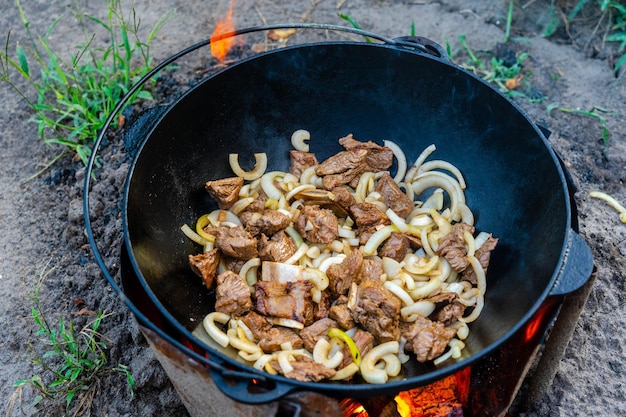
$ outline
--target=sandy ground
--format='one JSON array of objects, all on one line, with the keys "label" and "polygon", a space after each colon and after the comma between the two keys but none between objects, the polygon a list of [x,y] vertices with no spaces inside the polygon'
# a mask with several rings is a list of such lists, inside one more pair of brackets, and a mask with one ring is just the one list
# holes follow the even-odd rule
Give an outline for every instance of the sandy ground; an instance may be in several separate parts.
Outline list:
[{"label": "sandy ground", "polygon": [[[82,198],[84,168],[67,156],[33,180],[27,180],[56,155],[60,149],[43,145],[38,139],[35,124],[28,122],[32,114],[15,92],[0,84],[0,234],[0,389],[6,412],[14,415],[63,416],[65,404],[46,401],[35,407],[33,391],[22,391],[22,408],[10,402],[15,393],[14,382],[42,372],[30,362],[32,348],[42,350],[30,312],[32,304],[27,295],[41,275],[47,275],[41,293],[41,303],[52,319],[85,320],[78,311],[105,309],[114,314],[101,329],[110,342],[109,361],[128,365],[137,381],[134,398],[118,373],[102,379],[93,402],[92,416],[183,416],[187,414],[177,394],[142,337],[133,318],[109,288],[94,260],[83,231]],[[602,42],[602,30],[594,31],[594,16],[586,15],[566,33],[563,28],[549,39],[541,37],[547,1],[528,2],[515,8],[511,49],[530,54],[524,69],[531,73],[532,94],[547,97],[539,103],[517,98],[517,102],[531,117],[554,132],[549,140],[569,168],[578,188],[580,231],[592,249],[598,273],[597,279],[556,374],[554,383],[529,410],[515,410],[525,416],[626,416],[624,369],[626,321],[624,272],[626,268],[626,226],[620,223],[615,212],[587,195],[592,190],[605,190],[622,202],[626,201],[626,140],[624,136],[626,92],[626,76],[616,77],[610,66],[616,59],[615,48]],[[470,3],[458,1],[322,0],[296,2],[261,0],[239,0],[234,16],[238,27],[289,22],[345,23],[336,13],[347,13],[368,30],[390,37],[408,35],[414,21],[416,33],[460,51],[459,36],[464,34],[475,51],[494,51],[503,38],[508,1],[484,0]],[[136,0],[134,6],[146,29],[168,10],[175,9],[178,16],[159,33],[151,51],[157,61],[210,35],[216,20],[227,12],[227,2]],[[48,41],[66,55],[83,40],[72,19],[66,2],[22,1],[34,33],[42,33],[55,17],[65,15]],[[120,144],[113,144],[97,186],[101,194],[119,198],[125,178],[124,154]],[[609,111],[605,119],[611,136],[608,148],[603,147],[598,120],[555,111],[548,115],[545,109],[554,102],[568,108],[589,110],[595,106]],[[0,17],[0,33],[12,32],[11,50],[25,35],[14,3],[4,0]],[[111,225],[105,237],[113,265],[120,241],[119,222],[114,213],[103,212]],[[325,34],[308,34],[301,30],[289,43],[323,39]],[[86,1],[85,10],[102,15],[99,1]],[[195,63],[179,70],[180,78],[192,78]],[[460,52],[454,58],[465,59]]]}]

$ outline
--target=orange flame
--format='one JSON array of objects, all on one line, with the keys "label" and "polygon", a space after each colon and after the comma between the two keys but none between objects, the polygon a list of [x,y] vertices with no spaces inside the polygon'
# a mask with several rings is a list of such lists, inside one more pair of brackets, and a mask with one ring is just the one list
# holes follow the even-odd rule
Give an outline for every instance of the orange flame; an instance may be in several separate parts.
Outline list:
[{"label": "orange flame", "polygon": [[230,0],[229,8],[225,17],[217,21],[215,29],[210,39],[211,41],[210,47],[212,55],[218,62],[223,63],[229,51],[234,43],[234,38],[232,37],[216,41],[213,40],[225,33],[235,31],[233,20],[233,12],[234,0]]}]

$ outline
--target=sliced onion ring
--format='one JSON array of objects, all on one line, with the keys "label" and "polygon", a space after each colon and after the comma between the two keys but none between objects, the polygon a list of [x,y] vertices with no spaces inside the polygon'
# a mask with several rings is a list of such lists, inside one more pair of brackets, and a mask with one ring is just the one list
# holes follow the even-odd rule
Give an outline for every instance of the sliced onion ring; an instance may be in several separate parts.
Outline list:
[{"label": "sliced onion ring", "polygon": [[397,172],[393,178],[396,183],[401,183],[406,173],[407,167],[407,160],[405,155],[401,148],[394,142],[390,140],[384,140],[383,145],[391,149],[397,161]]},{"label": "sliced onion ring", "polygon": [[245,171],[240,167],[238,159],[238,154],[232,152],[229,156],[229,163],[232,170],[237,176],[250,181],[260,178],[264,173],[267,168],[267,155],[264,153],[255,153],[254,156],[255,160],[255,164],[253,170],[249,171]]},{"label": "sliced onion ring", "polygon": [[310,140],[310,132],[303,129],[299,129],[294,132],[291,137],[291,142],[293,147],[298,151],[305,152],[309,152],[309,145],[304,142]]}]

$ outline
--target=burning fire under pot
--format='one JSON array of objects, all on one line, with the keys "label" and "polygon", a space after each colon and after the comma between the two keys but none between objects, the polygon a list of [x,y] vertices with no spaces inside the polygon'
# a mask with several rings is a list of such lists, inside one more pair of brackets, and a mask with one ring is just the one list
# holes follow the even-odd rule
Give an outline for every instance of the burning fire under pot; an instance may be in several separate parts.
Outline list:
[{"label": "burning fire under pot", "polygon": [[[360,417],[395,416],[407,417],[426,416],[460,416],[469,417],[510,416],[511,403],[530,403],[541,395],[551,383],[564,350],[593,283],[592,259],[585,259],[570,265],[569,269],[579,269],[564,283],[558,283],[559,291],[552,292],[524,325],[513,334],[485,355],[457,371],[427,385],[384,395],[362,398],[291,389],[271,401],[254,400],[246,401],[242,386],[254,397],[262,397],[265,387],[244,372],[233,371],[226,376],[209,368],[201,359],[210,358],[210,354],[175,329],[146,292],[134,270],[126,246],[121,249],[121,270],[122,288],[117,285],[100,256],[91,226],[89,212],[89,184],[91,172],[86,174],[85,217],[89,239],[99,264],[111,284],[133,310],[143,333],[175,387],[190,415],[196,417],[211,415],[279,417],[296,416]],[[229,47],[218,34],[211,44],[213,55],[221,62],[225,57]],[[190,51],[206,44],[184,51],[154,69],[154,73]],[[577,230],[575,207],[570,187],[570,204],[572,208],[572,229]],[[96,143],[89,169],[93,169],[93,161],[106,131],[106,127]],[[221,31],[232,30],[228,21]],[[239,390],[237,395],[229,395],[229,390]],[[535,371],[529,374],[529,370],[536,362]],[[112,113],[109,124],[118,109]]]}]

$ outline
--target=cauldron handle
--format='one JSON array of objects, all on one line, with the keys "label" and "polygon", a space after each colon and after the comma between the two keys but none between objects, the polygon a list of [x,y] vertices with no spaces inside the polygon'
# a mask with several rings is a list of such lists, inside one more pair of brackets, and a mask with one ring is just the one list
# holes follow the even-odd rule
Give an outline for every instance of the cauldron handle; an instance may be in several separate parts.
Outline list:
[{"label": "cauldron handle", "polygon": [[423,53],[428,54],[447,62],[451,62],[451,61],[447,53],[441,45],[427,38],[419,36],[405,36],[392,39],[395,45],[416,49]]},{"label": "cauldron handle", "polygon": [[579,234],[570,229],[565,257],[555,284],[550,292],[549,296],[561,296],[569,294],[579,289],[588,281],[591,276],[594,264],[593,257],[590,248],[586,242]]},{"label": "cauldron handle", "polygon": [[[278,400],[298,388],[296,386],[288,383],[278,382],[274,380],[270,381],[259,375],[245,372],[225,370],[222,366],[216,368],[208,367],[213,381],[220,391],[225,395],[231,399],[242,403],[255,405],[259,404],[263,404]],[[253,392],[249,389],[253,379],[262,382],[270,382],[273,386],[270,388],[256,390],[259,392]],[[218,362],[215,358],[211,358],[213,362]]]}]

